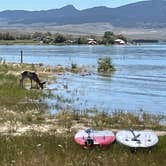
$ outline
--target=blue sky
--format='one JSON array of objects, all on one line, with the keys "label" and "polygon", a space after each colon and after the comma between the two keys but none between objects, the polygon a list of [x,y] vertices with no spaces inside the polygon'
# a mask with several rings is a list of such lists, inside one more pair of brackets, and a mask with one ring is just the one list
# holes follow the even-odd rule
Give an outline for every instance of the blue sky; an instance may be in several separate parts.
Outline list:
[{"label": "blue sky", "polygon": [[77,9],[83,9],[92,7],[97,6],[102,6],[115,7],[123,5],[140,1],[143,1],[141,0],[0,0],[0,11],[5,10],[16,10],[14,9],[23,10],[43,10],[59,8],[64,6],[70,4],[74,5]]}]

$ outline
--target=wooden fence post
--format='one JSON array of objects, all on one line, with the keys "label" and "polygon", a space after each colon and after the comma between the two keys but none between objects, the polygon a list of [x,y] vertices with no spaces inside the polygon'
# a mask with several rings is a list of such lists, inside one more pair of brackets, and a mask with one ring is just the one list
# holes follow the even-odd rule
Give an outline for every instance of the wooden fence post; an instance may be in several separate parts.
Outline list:
[{"label": "wooden fence post", "polygon": [[23,62],[23,51],[21,49],[21,65]]}]

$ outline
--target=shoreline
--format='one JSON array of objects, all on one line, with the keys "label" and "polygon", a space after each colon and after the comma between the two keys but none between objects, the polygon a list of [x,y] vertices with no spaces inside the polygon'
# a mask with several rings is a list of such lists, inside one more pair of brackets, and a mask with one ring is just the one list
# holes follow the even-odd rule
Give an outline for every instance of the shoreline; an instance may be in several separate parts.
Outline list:
[{"label": "shoreline", "polygon": [[[29,136],[34,134],[35,133],[40,133],[40,135],[46,134],[53,135],[70,134],[68,135],[73,134],[80,130],[84,130],[88,128],[82,124],[82,125],[79,124],[78,126],[77,124],[71,127],[71,129],[64,128],[55,126],[56,125],[50,124],[36,124],[26,125],[18,127],[13,126],[6,124],[8,125],[3,125],[3,128],[0,124],[0,136]],[[166,136],[166,130],[161,130],[143,129],[137,129],[139,132],[139,130],[144,131],[153,131],[156,135],[160,137],[162,136]],[[115,134],[119,131],[124,130],[128,130],[124,128],[118,129],[112,128],[105,128],[102,130],[106,130],[111,131]],[[100,130],[102,129],[97,129]]]},{"label": "shoreline", "polygon": [[[99,46],[104,45],[106,46],[111,45],[109,46],[120,45],[118,46],[125,45],[123,46],[128,45],[137,45],[152,44],[156,44],[160,43],[164,44],[162,43],[166,44],[166,42],[162,41],[163,42],[157,41],[153,42],[151,41],[145,40],[145,42],[144,39],[141,39],[141,41],[144,41],[144,42],[140,42],[133,44],[134,43],[122,44],[97,44],[93,45],[89,44],[79,44],[63,43],[58,43],[52,44],[42,43],[34,41],[24,41],[26,42],[22,41],[1,41],[0,39],[0,44],[1,46],[6,45],[4,46],[17,45],[34,45],[49,46],[78,46],[76,45],[80,46],[82,45],[93,46]],[[135,41],[140,41],[138,40],[132,40]]]},{"label": "shoreline", "polygon": [[[9,96],[4,96],[1,100],[6,102],[1,105],[0,117],[0,133],[8,135],[20,135],[25,134],[31,132],[55,133],[70,133],[76,131],[80,129],[90,128],[94,128],[96,130],[109,129],[114,129],[115,132],[120,129],[127,129],[131,127],[135,129],[149,129],[154,130],[160,135],[166,135],[166,126],[164,122],[166,117],[163,115],[157,115],[149,114],[141,110],[137,114],[133,114],[129,112],[123,111],[117,111],[110,114],[96,110],[84,110],[83,113],[73,110],[65,110],[61,108],[57,113],[52,115],[48,113],[47,103],[43,104],[44,98],[51,99],[60,100],[63,104],[63,98],[58,97],[53,95],[49,89],[43,90],[44,91],[38,90],[23,89],[16,85],[16,91],[21,90],[17,97],[19,99],[12,101],[14,104],[8,103],[10,93],[12,92],[8,87],[3,91],[4,86],[2,86],[0,93],[2,93],[2,96],[7,93]],[[44,81],[46,78],[50,85],[52,80],[57,78],[56,75],[65,73],[66,69],[61,66],[52,67],[48,66],[44,66],[39,64],[28,64],[6,63],[0,65],[2,69],[4,80],[6,79],[12,81],[18,80],[20,71],[25,70],[29,70],[34,69]],[[26,100],[20,97],[25,94],[29,93],[29,96],[25,96]],[[77,69],[80,74],[82,71],[81,69]],[[74,72],[70,69],[67,69],[67,71]],[[31,100],[31,96],[32,98],[35,94],[35,98]],[[35,102],[41,99],[41,102]],[[36,97],[35,93],[39,93]],[[14,100],[11,96],[10,100]],[[13,107],[13,105],[17,105],[17,107]],[[26,81],[26,86],[29,85]],[[52,78],[53,75],[55,78]]]}]

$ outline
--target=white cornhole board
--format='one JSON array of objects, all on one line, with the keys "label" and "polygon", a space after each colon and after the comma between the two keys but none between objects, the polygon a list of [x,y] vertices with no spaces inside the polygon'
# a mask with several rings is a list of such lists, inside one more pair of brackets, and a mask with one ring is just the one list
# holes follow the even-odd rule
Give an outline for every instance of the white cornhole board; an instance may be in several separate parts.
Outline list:
[{"label": "white cornhole board", "polygon": [[[133,131],[133,132],[132,134],[132,131],[128,130],[123,130],[118,132],[117,131],[116,137],[116,141],[120,143],[129,147],[136,148],[140,148],[138,147],[145,148],[151,147],[157,144],[158,142],[158,138],[156,134],[154,132],[150,131]],[[135,138],[137,139],[134,139],[134,136],[135,135],[136,136]],[[135,134],[134,135],[133,134],[133,133]]]}]

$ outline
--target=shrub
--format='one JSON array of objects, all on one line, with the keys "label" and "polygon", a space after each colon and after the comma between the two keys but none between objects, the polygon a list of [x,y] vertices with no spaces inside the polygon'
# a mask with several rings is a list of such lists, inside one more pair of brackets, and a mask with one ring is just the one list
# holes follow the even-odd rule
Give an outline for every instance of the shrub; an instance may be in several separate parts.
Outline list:
[{"label": "shrub", "polygon": [[104,33],[103,40],[103,44],[114,44],[115,42],[116,37],[115,36],[113,32],[109,31],[108,31]]},{"label": "shrub", "polygon": [[77,64],[72,63],[71,65],[71,69],[76,69],[77,68]]},{"label": "shrub", "polygon": [[111,72],[115,70],[114,65],[113,65],[110,57],[101,57],[103,58],[99,58],[98,61],[98,69],[97,67],[98,72]]},{"label": "shrub", "polygon": [[87,39],[84,37],[79,37],[76,41],[77,44],[87,44]]},{"label": "shrub", "polygon": [[56,43],[62,43],[66,41],[66,37],[64,35],[60,34],[56,34],[56,37],[55,37],[53,42]]}]

